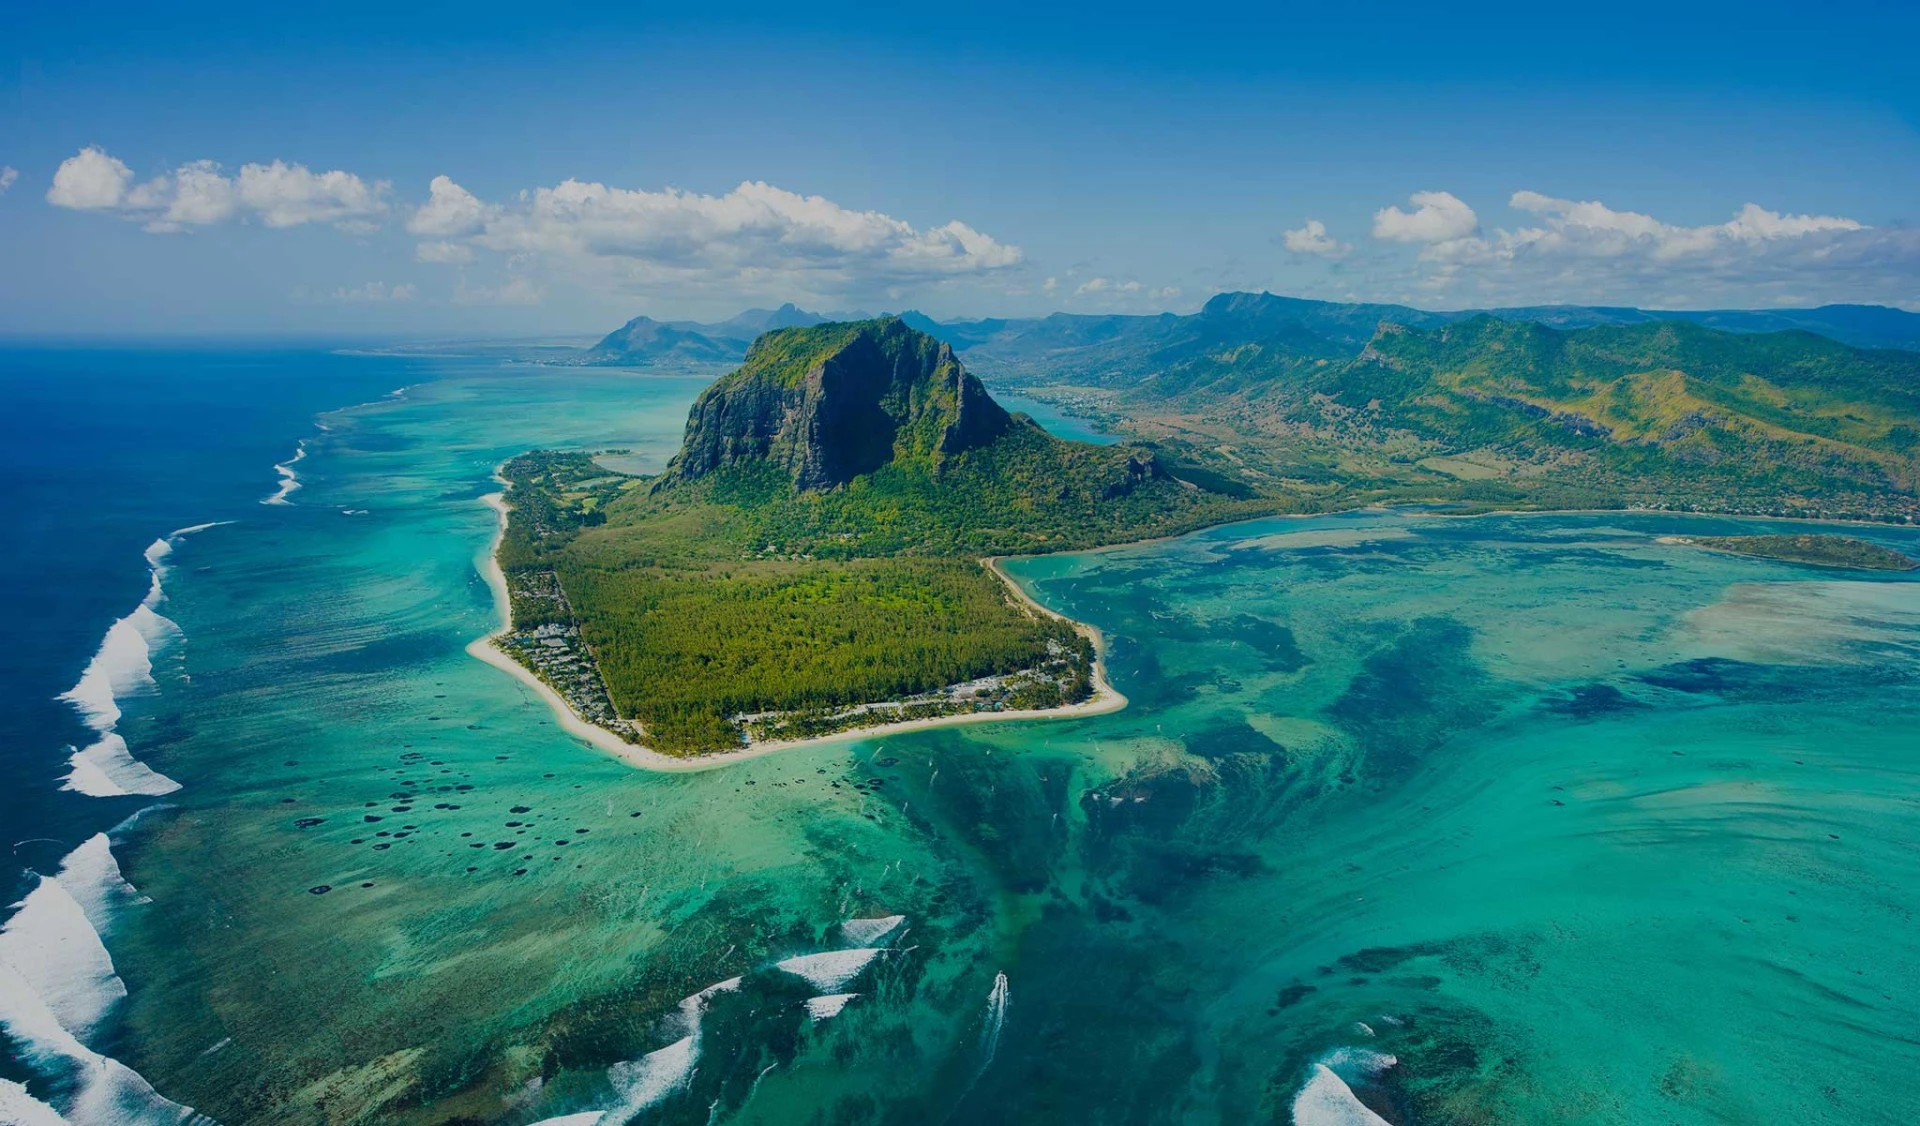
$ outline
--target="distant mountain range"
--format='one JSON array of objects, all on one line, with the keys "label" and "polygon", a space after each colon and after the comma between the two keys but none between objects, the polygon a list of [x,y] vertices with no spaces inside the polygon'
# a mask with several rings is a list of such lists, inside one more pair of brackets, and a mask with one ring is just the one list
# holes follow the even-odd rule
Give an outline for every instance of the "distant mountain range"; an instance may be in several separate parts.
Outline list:
[{"label": "distant mountain range", "polygon": [[[1074,372],[1140,371],[1144,359],[1169,349],[1233,347],[1245,343],[1280,344],[1318,358],[1349,359],[1367,344],[1382,321],[1412,328],[1434,328],[1489,314],[1502,321],[1532,323],[1559,329],[1681,321],[1738,333],[1807,331],[1856,347],[1920,350],[1920,314],[1883,306],[1831,305],[1805,309],[1666,311],[1597,306],[1543,306],[1436,312],[1394,304],[1337,303],[1249,293],[1222,293],[1195,314],[1124,315],[1054,314],[1047,317],[940,322],[913,309],[898,315],[908,325],[948,343],[984,373],[1015,372],[1033,375],[1036,365],[1047,365],[1053,378]],[[772,329],[867,319],[866,312],[816,314],[788,303],[776,309],[751,309],[722,322],[660,321],[638,316],[566,363],[617,366],[669,362],[740,363],[755,337]]]},{"label": "distant mountain range", "polygon": [[712,323],[689,321],[660,322],[645,316],[637,316],[578,355],[563,362],[589,366],[622,366],[661,363],[739,363],[755,338],[774,329],[804,327],[835,321],[867,320],[869,314],[858,312],[819,314],[786,303],[775,309],[752,308],[724,321]]}]

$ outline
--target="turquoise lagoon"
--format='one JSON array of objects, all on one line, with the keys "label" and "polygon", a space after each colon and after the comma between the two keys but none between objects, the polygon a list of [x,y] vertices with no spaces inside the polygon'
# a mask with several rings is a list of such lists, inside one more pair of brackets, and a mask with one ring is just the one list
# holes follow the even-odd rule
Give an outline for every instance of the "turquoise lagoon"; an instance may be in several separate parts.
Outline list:
[{"label": "turquoise lagoon", "polygon": [[[627,449],[623,465],[658,468],[676,446],[697,380],[635,374],[453,365],[398,396],[320,417],[286,501],[179,539],[165,561],[166,613],[180,631],[153,663],[157,691],[121,704],[132,754],[182,787],[111,835],[120,870],[140,894],[115,913],[105,943],[128,994],[90,1041],[175,1103],[230,1123],[1302,1123],[1900,1123],[1920,1104],[1920,583],[1719,555],[1658,541],[1662,535],[1757,530],[1757,522],[1642,514],[1452,517],[1378,512],[1236,524],[1168,542],[1025,561],[1012,569],[1038,599],[1104,629],[1125,711],[1082,720],[967,726],[821,745],[693,773],[644,773],[573,740],[524,686],[464,652],[498,620],[477,565],[493,534],[491,466],[536,444]],[[81,1123],[83,1082],[28,1047],[28,1086]],[[1912,531],[1866,529],[1876,541],[1920,551]]]}]

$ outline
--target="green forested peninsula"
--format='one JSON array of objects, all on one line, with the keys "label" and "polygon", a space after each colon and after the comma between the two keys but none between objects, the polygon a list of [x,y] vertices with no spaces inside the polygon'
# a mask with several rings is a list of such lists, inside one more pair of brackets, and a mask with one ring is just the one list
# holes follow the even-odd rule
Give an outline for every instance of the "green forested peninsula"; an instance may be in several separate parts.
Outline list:
[{"label": "green forested peninsula", "polygon": [[1859,570],[1906,571],[1920,569],[1920,562],[1900,552],[1853,537],[1803,533],[1793,534],[1714,537],[1680,537],[1682,542],[1713,550],[1806,564]]},{"label": "green forested peninsula", "polygon": [[[778,328],[757,338],[741,366],[698,396],[679,455],[654,479],[616,475],[581,454],[534,453],[507,464],[513,514],[500,557],[513,581],[516,633],[506,646],[604,726],[676,754],[912,716],[1071,702],[1089,690],[1091,652],[1074,629],[1015,602],[979,558],[1139,540],[1260,513],[1328,511],[1381,502],[1448,504],[1455,510],[1625,507],[1899,521],[1920,515],[1920,353],[1861,349],[1806,332],[1734,333],[1675,319],[1561,329],[1523,318],[1453,315],[1230,293],[1190,318],[1069,318],[948,332],[1005,383],[1101,417],[1133,440],[1113,447],[1061,441],[997,404],[948,344],[899,318]],[[1866,559],[1860,552],[1818,544],[1778,556],[1819,563],[1807,551]]]},{"label": "green forested peninsula", "polygon": [[1250,491],[1171,461],[1149,445],[1098,446],[1062,441],[999,406],[945,345],[891,317],[878,320],[775,330],[757,340],[742,367],[705,390],[692,408],[682,450],[662,475],[648,480],[611,473],[584,454],[537,452],[505,464],[511,517],[498,555],[513,597],[513,631],[502,645],[590,714],[601,690],[637,740],[668,754],[693,754],[738,746],[746,738],[800,737],[862,724],[967,711],[1052,707],[1086,698],[1093,689],[1093,647],[1077,629],[1022,604],[980,561],[983,556],[1066,549],[1172,534],[1273,508]]}]

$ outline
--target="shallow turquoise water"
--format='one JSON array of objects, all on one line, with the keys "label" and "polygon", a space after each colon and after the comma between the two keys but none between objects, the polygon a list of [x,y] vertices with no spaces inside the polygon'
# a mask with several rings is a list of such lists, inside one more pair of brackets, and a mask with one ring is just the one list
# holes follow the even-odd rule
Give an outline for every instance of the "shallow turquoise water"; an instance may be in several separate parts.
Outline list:
[{"label": "shallow turquoise water", "polygon": [[1119,438],[1102,430],[1097,424],[1081,416],[1073,414],[1052,403],[1001,391],[994,393],[997,400],[1010,411],[1026,413],[1045,430],[1057,437],[1096,444],[1109,445],[1118,442]]},{"label": "shallow turquoise water", "polygon": [[[1128,710],[1088,720],[963,727],[800,750],[693,775],[638,773],[570,739],[520,685],[463,652],[495,619],[474,564],[492,532],[489,467],[529,445],[619,446],[657,467],[677,444],[696,382],[600,372],[478,369],[321,420],[290,504],[182,540],[167,578],[168,612],[185,634],[120,727],[138,755],[184,787],[114,837],[125,876],[153,901],[124,909],[107,943],[131,994],[102,1043],[168,1097],[225,1122],[532,1122],[576,1112],[615,1122],[1370,1122],[1904,1122],[1920,1099],[1920,957],[1910,935],[1920,884],[1915,842],[1920,584],[1771,564],[1656,543],[1658,535],[1761,525],[1653,515],[1456,518],[1378,513],[1234,525],[1172,542],[1024,562],[1014,570],[1042,600],[1104,628]],[[1891,529],[1867,534],[1914,551],[1920,536]]]}]

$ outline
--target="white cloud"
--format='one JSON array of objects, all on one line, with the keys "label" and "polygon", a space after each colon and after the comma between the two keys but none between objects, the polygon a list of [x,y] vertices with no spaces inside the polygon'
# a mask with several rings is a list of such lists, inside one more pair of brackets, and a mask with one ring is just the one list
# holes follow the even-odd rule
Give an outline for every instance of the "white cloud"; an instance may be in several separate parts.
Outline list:
[{"label": "white cloud", "polygon": [[58,167],[46,198],[52,205],[77,210],[95,210],[117,208],[126,195],[134,174],[125,164],[96,147],[86,147]]},{"label": "white cloud", "polygon": [[1655,307],[1746,307],[1833,302],[1886,303],[1920,290],[1920,231],[1900,227],[1877,229],[1849,217],[1782,213],[1748,202],[1727,222],[1697,226],[1676,225],[1642,213],[1614,209],[1598,201],[1577,201],[1521,190],[1509,198],[1511,208],[1537,218],[1537,224],[1427,243],[1419,252],[1416,285],[1449,304],[1619,303]]},{"label": "white cloud", "polygon": [[1416,208],[1411,212],[1395,207],[1384,208],[1374,213],[1372,233],[1376,239],[1407,243],[1442,243],[1471,236],[1478,228],[1478,218],[1470,207],[1449,192],[1415,192],[1408,201]]},{"label": "white cloud", "polygon": [[1711,253],[1730,244],[1754,244],[1832,232],[1864,230],[1864,225],[1852,219],[1827,216],[1783,215],[1748,202],[1733,220],[1722,224],[1694,227],[1675,226],[1640,213],[1614,210],[1596,201],[1577,202],[1522,190],[1511,197],[1510,207],[1544,217],[1545,226],[1500,233],[1500,242],[1514,249],[1537,248],[1543,251],[1605,257],[1642,253],[1664,260]]},{"label": "white cloud", "polygon": [[1058,292],[1060,285],[1058,278],[1053,276],[1049,276],[1045,280],[1041,288],[1042,292],[1050,296]]},{"label": "white cloud", "polygon": [[[1308,219],[1301,228],[1283,231],[1282,239],[1285,248],[1291,253],[1312,255],[1333,259],[1343,257],[1352,250],[1351,244],[1342,243],[1329,236],[1324,224],[1320,220]],[[1376,215],[1376,231],[1378,222]]]},{"label": "white cloud", "polygon": [[97,147],[88,147],[59,165],[46,198],[50,204],[68,209],[110,212],[145,224],[149,232],[164,233],[240,220],[278,229],[325,221],[351,233],[369,233],[386,206],[387,183],[366,181],[345,171],[312,172],[304,166],[276,160],[269,164],[248,163],[230,178],[215,161],[196,161],[138,184],[129,166]]},{"label": "white cloud", "polygon": [[[670,188],[651,192],[570,180],[499,203],[484,202],[443,175],[432,182],[428,201],[408,219],[410,232],[446,244],[504,253],[588,283],[640,290],[724,289],[729,291],[828,295],[896,290],[900,287],[986,276],[1020,264],[1023,253],[957,220],[924,229],[876,211],[852,210],[819,196],[804,196],[752,180],[718,197]],[[453,250],[423,248],[415,252],[424,260],[452,260]]]},{"label": "white cloud", "polygon": [[235,185],[241,206],[257,214],[268,227],[283,228],[314,222],[340,223],[371,218],[386,210],[383,198],[388,186],[380,181],[370,185],[355,175],[338,170],[315,174],[301,165],[276,160],[270,165],[249,164],[242,167]]},{"label": "white cloud", "polygon": [[1106,293],[1139,293],[1144,287],[1137,281],[1120,282],[1104,277],[1095,277],[1079,285],[1075,291],[1075,295],[1086,295]]},{"label": "white cloud", "polygon": [[446,241],[422,242],[416,246],[415,253],[416,260],[425,263],[453,265],[463,265],[471,263],[475,259],[475,254],[471,247],[460,243]]},{"label": "white cloud", "polygon": [[389,286],[381,282],[370,282],[357,287],[336,289],[332,295],[332,299],[340,302],[355,303],[409,302],[417,298],[417,287],[411,283]]},{"label": "white cloud", "polygon": [[18,170],[10,166],[0,166],[0,196],[4,196],[17,180],[19,175]]},{"label": "white cloud", "polygon": [[431,180],[428,201],[415,211],[408,221],[407,228],[413,234],[444,239],[474,235],[482,232],[490,215],[494,213],[476,197],[443,174]]}]

